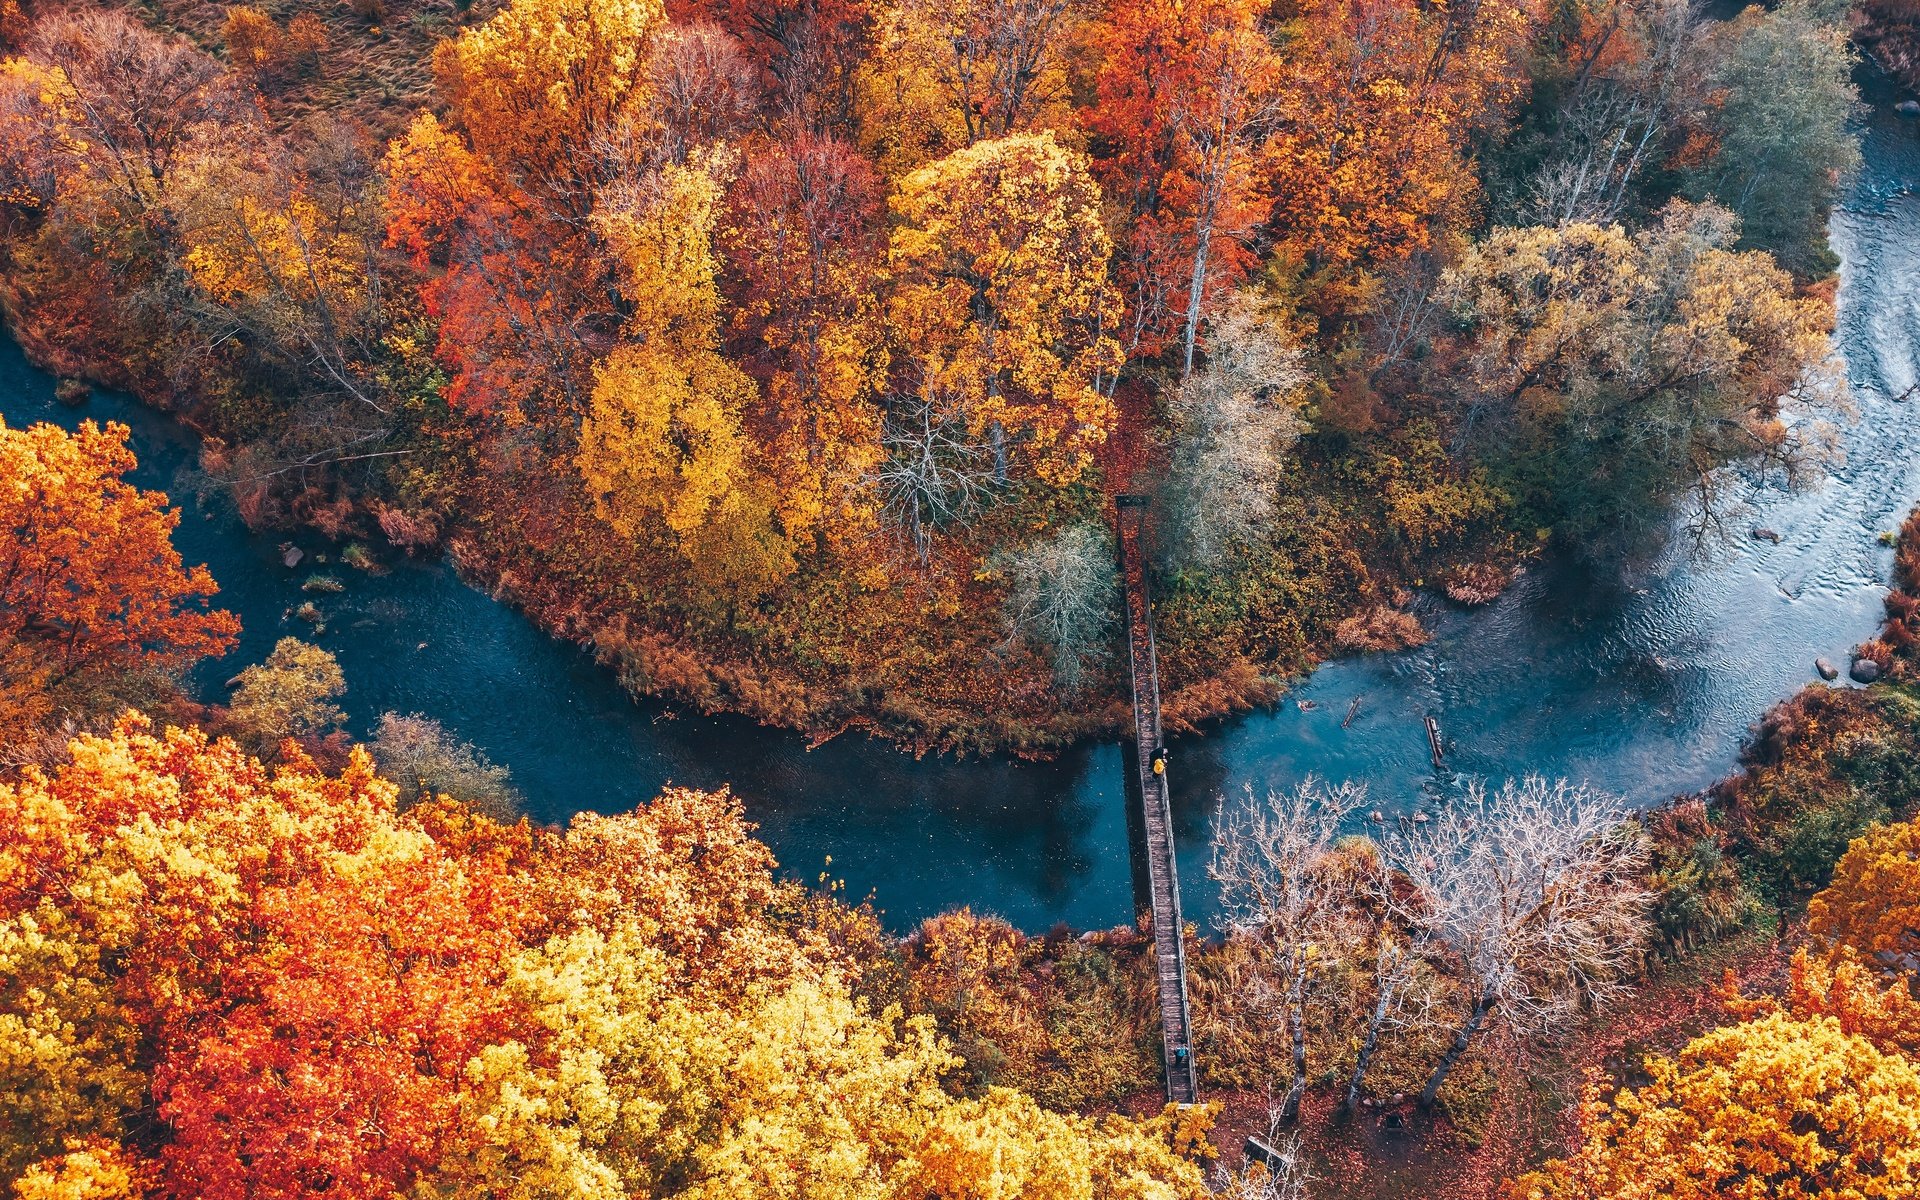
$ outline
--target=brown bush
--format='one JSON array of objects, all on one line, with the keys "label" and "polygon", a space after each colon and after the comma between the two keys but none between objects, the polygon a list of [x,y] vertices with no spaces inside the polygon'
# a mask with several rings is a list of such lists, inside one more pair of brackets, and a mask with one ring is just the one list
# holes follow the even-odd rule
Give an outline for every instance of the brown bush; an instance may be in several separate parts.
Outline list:
[{"label": "brown bush", "polygon": [[1489,563],[1475,563],[1466,565],[1443,575],[1441,581],[1445,594],[1456,603],[1478,606],[1492,602],[1511,584],[1517,575],[1517,571]]},{"label": "brown bush", "polygon": [[1339,623],[1334,630],[1336,642],[1343,647],[1359,651],[1400,651],[1424,644],[1430,636],[1413,614],[1381,605],[1347,618]]},{"label": "brown bush", "polygon": [[397,507],[380,506],[375,509],[376,518],[383,533],[395,545],[409,550],[433,544],[439,537],[440,531],[437,521],[429,514],[411,514]]},{"label": "brown bush", "polygon": [[322,58],[328,47],[328,37],[326,27],[320,19],[311,13],[303,12],[292,18],[287,27],[285,39],[285,58],[289,69],[300,74],[309,74],[318,70]]},{"label": "brown bush", "polygon": [[1920,509],[1907,519],[1900,534],[1893,572],[1893,588],[1884,601],[1887,619],[1877,639],[1861,648],[1862,652],[1880,663],[1891,679],[1904,682],[1920,677]]},{"label": "brown bush", "polygon": [[286,35],[265,11],[249,5],[237,5],[228,9],[223,29],[223,39],[227,48],[229,60],[234,67],[258,74],[268,74],[278,69],[286,59]]},{"label": "brown bush", "polygon": [[1899,24],[1920,25],[1920,0],[1866,0],[1862,7],[1868,14],[1886,21]]}]

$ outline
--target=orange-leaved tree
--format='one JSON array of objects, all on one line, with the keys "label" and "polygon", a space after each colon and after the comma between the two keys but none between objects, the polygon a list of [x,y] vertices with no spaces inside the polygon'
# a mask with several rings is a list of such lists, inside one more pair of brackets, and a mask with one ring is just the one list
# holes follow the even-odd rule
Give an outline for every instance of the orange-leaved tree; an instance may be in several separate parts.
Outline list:
[{"label": "orange-leaved tree", "polygon": [[1389,263],[1429,244],[1439,226],[1459,225],[1476,186],[1465,156],[1470,134],[1493,113],[1519,96],[1526,82],[1525,57],[1535,19],[1532,4],[1418,4],[1405,0],[1308,0],[1288,28],[1284,53],[1289,70],[1269,166],[1279,242],[1308,266],[1338,278]]},{"label": "orange-leaved tree", "polygon": [[1108,195],[1121,209],[1118,274],[1129,307],[1122,340],[1129,354],[1153,355],[1177,338],[1186,370],[1190,370],[1199,324],[1212,313],[1221,294],[1241,278],[1256,259],[1245,238],[1272,208],[1257,166],[1276,114],[1283,66],[1260,23],[1267,6],[1242,0],[1205,0],[1199,4],[1128,0],[1110,4],[1091,32],[1101,56],[1096,102],[1083,115],[1083,125],[1100,148],[1093,169]]},{"label": "orange-leaved tree", "polygon": [[[172,1054],[192,1054],[202,1034],[217,1034],[228,970],[264,941],[263,906],[276,889],[337,863],[349,870],[391,820],[393,789],[372,776],[370,759],[357,753],[343,776],[326,777],[298,758],[271,774],[231,744],[176,729],[156,736],[142,718],[127,716],[110,736],[78,738],[70,747],[70,760],[50,777],[30,768],[17,783],[0,787],[0,897],[0,1031],[0,1129],[6,1130],[0,1173],[89,1136],[117,1140],[134,1114],[153,1117],[145,1072]],[[196,1078],[192,1092],[215,1105],[225,1088],[258,1086],[234,1076]]]},{"label": "orange-leaved tree", "polygon": [[86,422],[73,434],[47,423],[14,430],[0,425],[0,596],[0,715],[14,722],[42,715],[64,687],[109,681],[112,673],[151,666],[178,667],[229,648],[239,630],[237,619],[207,602],[219,590],[204,566],[185,569],[171,539],[180,517],[162,493],[139,489],[122,478],[136,465],[125,426]]},{"label": "orange-leaved tree", "polygon": [[658,0],[519,0],[440,46],[435,55],[436,84],[447,103],[448,124],[422,114],[388,153],[390,241],[409,250],[427,275],[422,299],[440,323],[439,354],[454,373],[447,397],[468,411],[565,423],[584,409],[593,359],[610,342],[612,266],[591,225],[604,185],[641,161],[657,124],[649,63],[666,18]]}]

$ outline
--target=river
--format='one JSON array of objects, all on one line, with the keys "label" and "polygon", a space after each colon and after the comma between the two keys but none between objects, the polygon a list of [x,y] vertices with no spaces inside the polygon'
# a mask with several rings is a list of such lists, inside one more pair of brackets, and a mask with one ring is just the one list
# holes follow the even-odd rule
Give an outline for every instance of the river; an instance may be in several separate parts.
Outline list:
[{"label": "river", "polygon": [[[1866,165],[1832,220],[1829,239],[1842,260],[1836,345],[1847,361],[1859,418],[1842,432],[1847,459],[1815,490],[1760,497],[1751,521],[1779,532],[1779,544],[1741,540],[1701,558],[1677,552],[1634,586],[1597,583],[1566,567],[1537,567],[1493,605],[1468,612],[1428,598],[1417,604],[1434,637],[1417,651],[1334,662],[1309,677],[1279,707],[1223,723],[1171,746],[1176,835],[1188,915],[1204,920],[1214,907],[1204,872],[1209,819],[1219,798],[1317,776],[1366,781],[1377,809],[1402,813],[1472,778],[1536,772],[1587,779],[1639,805],[1705,786],[1728,771],[1752,721],[1810,679],[1816,655],[1839,661],[1878,627],[1890,553],[1878,540],[1920,499],[1920,393],[1914,393],[1920,326],[1920,123],[1895,118],[1885,88],[1873,88],[1876,108],[1862,118]],[[287,634],[312,635],[289,611],[306,599],[298,585],[317,569],[339,576],[347,591],[317,597],[348,683],[349,732],[364,737],[386,710],[430,715],[510,769],[535,818],[558,822],[581,810],[627,811],[668,783],[733,787],[787,871],[810,880],[827,871],[855,898],[871,894],[896,929],[963,902],[1037,931],[1058,922],[1093,928],[1129,919],[1131,889],[1119,751],[1090,745],[1045,764],[912,758],[868,737],[846,736],[810,751],[802,738],[735,719],[681,715],[654,701],[634,702],[579,650],[549,638],[436,563],[395,562],[386,575],[279,561],[284,534],[255,534],[220,506],[203,507],[183,476],[197,457],[191,434],[124,395],[102,392],[78,410],[55,403],[52,378],[30,366],[11,341],[0,344],[0,411],[9,423],[118,419],[132,427],[141,485],[168,490],[184,513],[176,541],[188,563],[207,562],[245,630],[238,650],[193,677],[202,696],[220,698],[221,681]],[[1451,746],[1446,773],[1432,768],[1421,718],[1433,715]],[[295,539],[311,556],[339,551],[305,534]]]}]

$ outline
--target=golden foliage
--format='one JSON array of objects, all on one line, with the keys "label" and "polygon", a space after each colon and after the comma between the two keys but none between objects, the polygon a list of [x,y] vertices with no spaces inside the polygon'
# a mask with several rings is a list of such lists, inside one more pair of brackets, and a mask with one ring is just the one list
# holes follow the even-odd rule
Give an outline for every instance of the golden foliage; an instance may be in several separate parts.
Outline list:
[{"label": "golden foliage", "polygon": [[666,18],[660,0],[516,0],[489,20],[438,46],[434,62],[439,89],[478,153],[556,207],[584,216],[593,200],[598,158],[622,121],[638,119],[650,93],[649,54]]},{"label": "golden foliage", "polygon": [[1835,868],[1831,884],[1809,902],[1809,924],[1811,932],[1831,945],[1848,947],[1884,969],[1912,972],[1920,968],[1920,819],[1873,827],[1851,843]]},{"label": "golden foliage", "polygon": [[1052,486],[1066,486],[1084,475],[1115,421],[1114,407],[1100,385],[1121,363],[1115,340],[1122,307],[1108,277],[1111,244],[1100,217],[1100,195],[1083,156],[1063,147],[1045,132],[976,143],[902,179],[891,206],[901,221],[892,232],[888,261],[896,279],[889,310],[906,387],[924,399],[942,419],[962,420],[971,436],[1022,441],[1035,473]]},{"label": "golden foliage", "polygon": [[601,517],[629,539],[643,539],[658,520],[697,573],[731,585],[763,588],[792,570],[791,550],[774,518],[774,490],[760,467],[758,446],[742,430],[743,413],[758,399],[754,382],[719,352],[719,306],[712,244],[723,173],[730,165],[725,156],[703,156],[686,166],[672,165],[599,211],[596,223],[621,263],[621,286],[631,305],[626,341],[597,366],[590,410],[581,431],[578,465]]},{"label": "golden foliage", "polygon": [[1690,1043],[1676,1059],[1652,1058],[1645,1064],[1653,1082],[1621,1093],[1610,1107],[1589,1092],[1582,1142],[1576,1152],[1508,1185],[1514,1200],[1702,1200],[1731,1197],[1795,1197],[1801,1200],[1872,1200],[1912,1194],[1920,1187],[1920,1072],[1904,1057],[1884,1053],[1828,1016],[1804,1018],[1780,1012],[1709,1032]]},{"label": "golden foliage", "polygon": [[[296,754],[272,773],[228,743],[127,718],[113,734],[74,741],[70,765],[1,789],[0,915],[0,1168],[30,1200],[295,1197],[323,1177],[339,1195],[621,1199],[638,1194],[724,1200],[1034,1195],[1172,1200],[1203,1195],[1194,1162],[1212,1113],[1201,1109],[1140,1122],[1062,1117],[1006,1090],[959,1102],[946,1085],[960,1064],[928,1018],[875,1009],[850,991],[828,922],[788,923],[799,904],[729,796],[674,788],[630,816],[578,819],[567,833],[506,827],[433,801],[403,816],[359,749],[336,778]],[[161,1130],[161,1162],[117,1149],[124,1119]]]},{"label": "golden foliage", "polygon": [[867,141],[887,174],[896,176],[957,149],[1024,130],[1051,128],[1068,135],[1074,127],[1067,101],[1069,51],[1083,18],[1079,7],[1070,0],[898,0],[879,11],[872,54],[857,75]]}]

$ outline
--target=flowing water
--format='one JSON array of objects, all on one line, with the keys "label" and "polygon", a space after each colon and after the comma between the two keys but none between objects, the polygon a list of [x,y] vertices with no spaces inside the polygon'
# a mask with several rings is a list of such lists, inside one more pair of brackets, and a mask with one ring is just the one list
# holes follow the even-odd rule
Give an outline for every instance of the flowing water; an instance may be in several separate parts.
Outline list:
[{"label": "flowing water", "polygon": [[[1528,772],[1584,778],[1642,805],[1704,786],[1727,772],[1752,721],[1811,678],[1816,655],[1840,662],[1877,628],[1890,552],[1876,540],[1920,500],[1920,122],[1896,118],[1883,87],[1875,110],[1862,120],[1867,164],[1831,223],[1831,244],[1842,259],[1837,346],[1847,361],[1859,418],[1842,433],[1847,459],[1815,490],[1760,498],[1751,522],[1779,532],[1779,544],[1742,540],[1701,559],[1677,554],[1633,588],[1595,582],[1568,568],[1538,567],[1494,604],[1472,612],[1421,600],[1433,639],[1419,650],[1323,666],[1274,710],[1248,715],[1172,744],[1171,774],[1187,913],[1201,919],[1213,909],[1203,860],[1215,800],[1317,776],[1366,781],[1379,810],[1401,813],[1473,776],[1497,779]],[[221,681],[286,635],[312,636],[292,613],[308,575],[325,570],[348,584],[344,594],[316,596],[349,685],[350,732],[364,737],[385,710],[428,714],[511,769],[534,817],[558,822],[581,810],[626,811],[668,783],[733,786],[788,872],[810,879],[829,871],[856,897],[871,893],[896,928],[963,902],[1036,930],[1060,921],[1091,928],[1130,919],[1131,881],[1119,751],[1089,746],[1046,764],[915,759],[857,735],[809,751],[801,738],[736,719],[678,716],[660,703],[631,701],[598,666],[436,565],[401,562],[383,576],[313,560],[338,549],[302,535],[309,559],[295,570],[281,565],[282,534],[254,534],[218,507],[202,507],[182,476],[196,459],[192,435],[125,396],[103,392],[77,411],[54,403],[53,380],[0,343],[0,411],[9,423],[113,418],[132,427],[140,484],[169,490],[184,514],[176,540],[187,562],[207,562],[245,628],[241,647],[194,679],[203,696],[221,698]],[[1433,769],[1422,719],[1433,715],[1449,745],[1446,771]]]}]

